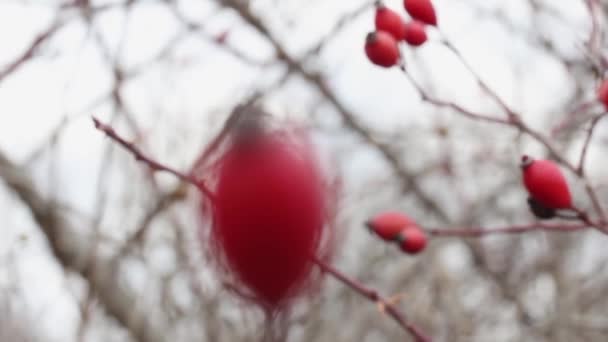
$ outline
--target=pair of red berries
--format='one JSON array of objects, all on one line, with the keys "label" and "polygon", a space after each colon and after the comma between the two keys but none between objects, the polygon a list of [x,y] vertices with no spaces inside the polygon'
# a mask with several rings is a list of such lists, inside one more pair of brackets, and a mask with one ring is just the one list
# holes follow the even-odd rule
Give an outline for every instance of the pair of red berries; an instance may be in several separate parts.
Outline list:
[{"label": "pair of red berries", "polygon": [[370,231],[385,241],[398,243],[402,251],[411,254],[415,254],[421,252],[426,247],[427,241],[427,237],[424,231],[409,217],[399,212],[392,211],[388,211],[379,214],[370,219],[366,224]]},{"label": "pair of red berries", "polygon": [[555,211],[561,209],[573,209],[572,200],[570,191],[566,179],[557,165],[557,164],[549,160],[535,160],[525,154],[521,160],[521,165],[523,176],[523,183],[529,194],[528,203],[533,214],[539,218],[546,219],[555,217]]},{"label": "pair of red berries", "polygon": [[391,67],[398,63],[400,56],[398,44],[401,40],[413,46],[419,46],[425,43],[427,39],[425,25],[437,26],[437,20],[434,8],[430,0],[404,0],[404,6],[413,21],[406,23],[398,13],[385,6],[381,1],[376,1],[375,27],[376,31],[369,33],[366,38],[365,47],[366,54],[372,63],[384,67]]}]

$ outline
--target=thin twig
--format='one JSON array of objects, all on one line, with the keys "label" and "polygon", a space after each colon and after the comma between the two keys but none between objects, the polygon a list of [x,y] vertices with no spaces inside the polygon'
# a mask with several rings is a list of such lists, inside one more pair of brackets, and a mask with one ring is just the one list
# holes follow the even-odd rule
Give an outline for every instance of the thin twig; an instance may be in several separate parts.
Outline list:
[{"label": "thin twig", "polygon": [[127,141],[123,138],[119,136],[113,128],[103,123],[93,116],[92,119],[95,125],[95,128],[105,133],[110,138],[118,143],[133,154],[136,160],[145,163],[148,167],[154,171],[163,171],[172,174],[181,180],[193,185],[203,192],[208,198],[213,199],[214,195],[208,188],[204,182],[205,181],[200,180],[193,176],[174,169],[168,166],[162,164],[144,155],[134,144]]},{"label": "thin twig", "polygon": [[563,120],[552,128],[550,132],[551,137],[555,137],[559,133],[566,128],[570,126],[571,122],[579,115],[585,112],[591,108],[598,103],[595,99],[594,100],[581,103],[572,110],[567,114],[565,116]]},{"label": "thin twig", "polygon": [[421,330],[407,320],[404,314],[397,309],[393,303],[382,296],[376,290],[369,288],[357,281],[349,277],[329,264],[317,258],[313,258],[313,262],[320,267],[322,271],[331,274],[336,279],[354,290],[364,297],[376,303],[380,303],[386,312],[402,327],[409,332],[416,342],[430,342],[433,340],[424,334]]},{"label": "thin twig", "polygon": [[601,66],[601,70],[605,70],[606,66],[600,64],[604,64],[601,54],[602,35],[602,31],[600,25],[600,19],[602,15],[601,10],[601,5],[599,0],[585,0],[586,4],[588,8],[592,26],[587,43],[590,55],[593,62],[598,62]]},{"label": "thin twig", "polygon": [[[565,158],[551,142],[549,139],[539,132],[533,129],[524,122],[519,114],[513,109],[485,82],[464,57],[460,51],[442,34],[442,38],[441,42],[452,52],[471,74],[485,93],[493,99],[506,112],[508,119],[508,124],[518,129],[522,132],[530,136],[543,145],[549,152],[552,157],[571,171],[576,173],[576,167]],[[459,111],[461,113],[470,116],[467,112]]]},{"label": "thin twig", "polygon": [[599,122],[607,113],[603,113],[596,116],[591,122],[590,126],[587,131],[587,134],[584,141],[579,161],[576,169],[578,174],[583,178],[585,174],[584,166],[587,154],[588,149],[596,126]]},{"label": "thin twig", "polygon": [[590,145],[595,128],[599,122],[607,113],[603,113],[596,116],[592,121],[584,141],[579,161],[576,170],[579,177],[584,180],[585,184],[585,188],[588,195],[596,212],[600,218],[601,222],[605,224],[607,220],[605,212],[598,197],[596,192],[591,185],[590,181],[586,178],[585,169],[585,163],[587,155],[588,150]]},{"label": "thin twig", "polygon": [[483,237],[493,235],[517,234],[527,232],[541,231],[564,232],[573,232],[588,229],[590,225],[586,223],[566,224],[551,224],[539,222],[529,224],[508,226],[496,228],[485,228],[481,227],[461,228],[448,229],[436,228],[426,228],[425,230],[430,236],[437,237]]},{"label": "thin twig", "polygon": [[520,116],[481,78],[481,77],[473,68],[458,49],[443,35],[441,41],[460,61],[471,74],[475,79],[478,84],[489,96],[493,98],[498,105],[505,111],[508,116],[510,120],[516,120]]},{"label": "thin twig", "polygon": [[16,71],[23,64],[31,59],[38,48],[52,36],[63,24],[62,22],[56,22],[47,29],[38,35],[32,42],[29,46],[19,57],[14,60],[9,64],[2,70],[0,70],[0,82],[5,78]]},{"label": "thin twig", "polygon": [[400,68],[409,80],[413,87],[415,88],[422,100],[438,107],[450,108],[458,112],[471,119],[501,124],[506,125],[511,125],[511,123],[506,119],[488,116],[484,114],[474,112],[459,105],[455,103],[438,99],[430,96],[407,70],[403,64]]}]

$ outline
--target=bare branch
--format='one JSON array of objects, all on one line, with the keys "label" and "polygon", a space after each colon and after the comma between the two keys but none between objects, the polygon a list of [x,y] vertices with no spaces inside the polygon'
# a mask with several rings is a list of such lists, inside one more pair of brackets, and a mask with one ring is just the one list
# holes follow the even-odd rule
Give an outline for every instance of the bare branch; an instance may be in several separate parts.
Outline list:
[{"label": "bare branch", "polygon": [[172,174],[183,181],[193,185],[203,192],[208,198],[213,199],[214,195],[208,188],[204,182],[189,174],[183,173],[168,166],[162,164],[146,156],[134,145],[118,135],[113,128],[103,123],[94,117],[92,119],[95,125],[95,128],[103,132],[111,139],[115,141],[127,150],[132,153],[135,159],[145,164],[154,171],[163,171]]},{"label": "bare branch", "polygon": [[506,227],[494,228],[472,227],[468,228],[450,228],[446,229],[438,228],[427,228],[425,229],[428,234],[435,237],[484,237],[494,235],[519,234],[521,233],[543,231],[560,232],[576,232],[582,230],[588,229],[589,225],[585,223],[569,224],[551,224],[536,222],[531,224],[508,226]]},{"label": "bare branch", "polygon": [[343,273],[324,261],[323,261],[314,257],[313,262],[319,266],[323,271],[329,273],[336,279],[349,287],[364,297],[376,303],[380,303],[391,317],[414,338],[416,342],[432,342],[432,339],[424,334],[420,329],[406,320],[405,315],[398,310],[393,303],[382,296],[376,290],[369,288],[355,280],[350,278]]}]

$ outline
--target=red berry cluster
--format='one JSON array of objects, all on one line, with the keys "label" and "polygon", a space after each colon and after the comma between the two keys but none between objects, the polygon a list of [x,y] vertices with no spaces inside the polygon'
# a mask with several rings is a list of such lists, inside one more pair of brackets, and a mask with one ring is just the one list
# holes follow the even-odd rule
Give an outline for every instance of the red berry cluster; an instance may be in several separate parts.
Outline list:
[{"label": "red berry cluster", "polygon": [[427,41],[427,37],[425,29],[425,25],[437,26],[437,19],[431,0],[404,0],[404,7],[412,20],[407,22],[396,12],[387,7],[380,1],[376,1],[375,26],[375,31],[368,33],[365,44],[365,51],[367,56],[372,63],[382,67],[391,67],[397,64],[400,57],[398,42],[404,41],[412,46],[420,46]]},{"label": "red berry cluster", "polygon": [[399,212],[389,211],[378,214],[366,223],[367,227],[376,235],[385,241],[398,243],[402,251],[411,254],[415,254],[421,252],[426,247],[427,241],[427,237],[424,231],[409,217]]}]

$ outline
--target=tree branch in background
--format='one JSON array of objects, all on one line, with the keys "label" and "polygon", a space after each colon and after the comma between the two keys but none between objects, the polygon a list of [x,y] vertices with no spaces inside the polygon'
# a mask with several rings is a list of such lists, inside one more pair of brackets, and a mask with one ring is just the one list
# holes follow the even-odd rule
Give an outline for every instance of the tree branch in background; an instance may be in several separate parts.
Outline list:
[{"label": "tree branch in background", "polygon": [[49,242],[49,246],[56,259],[65,269],[79,274],[86,282],[105,311],[121,325],[126,328],[134,340],[142,342],[164,342],[164,328],[162,324],[147,324],[147,312],[134,306],[136,295],[130,291],[118,285],[117,280],[110,276],[115,273],[113,267],[116,263],[112,257],[108,259],[99,257],[95,258],[93,265],[87,262],[89,257],[88,245],[79,238],[83,231],[82,227],[77,227],[64,218],[38,190],[31,179],[27,176],[27,172],[10,161],[4,154],[0,152],[0,177],[30,210],[34,219]]}]

